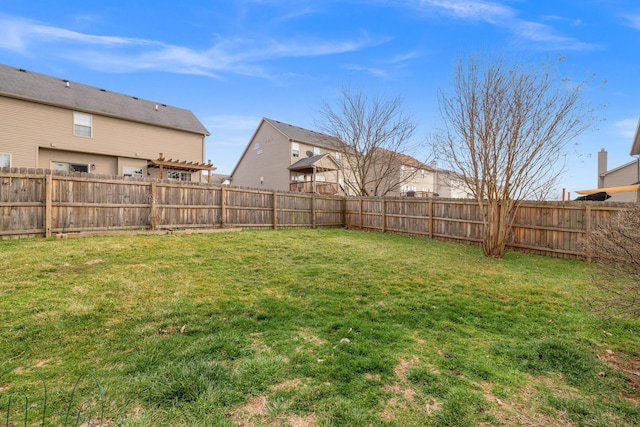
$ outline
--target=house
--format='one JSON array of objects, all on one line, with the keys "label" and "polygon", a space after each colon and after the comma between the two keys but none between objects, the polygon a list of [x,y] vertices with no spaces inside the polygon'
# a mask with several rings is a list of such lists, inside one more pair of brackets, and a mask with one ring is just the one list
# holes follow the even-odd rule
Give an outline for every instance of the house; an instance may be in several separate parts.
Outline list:
[{"label": "house", "polygon": [[53,170],[139,177],[154,177],[201,182],[202,172],[215,170],[210,161],[205,164],[205,138],[210,134],[191,111],[58,78],[0,64],[0,167],[44,168]]},{"label": "house", "polygon": [[575,192],[581,195],[582,200],[590,198],[595,201],[599,195],[607,201],[620,202],[640,202],[640,120],[639,120],[630,153],[631,156],[638,156],[636,159],[610,170],[607,169],[607,160],[608,152],[603,148],[598,154],[598,172],[597,189],[581,190]]},{"label": "house", "polygon": [[315,188],[315,192],[326,194],[340,194],[339,185],[343,177],[339,175],[341,158],[340,143],[331,137],[323,134],[290,125],[263,117],[261,121],[231,174],[231,184],[235,186],[259,188],[287,191],[311,192]]},{"label": "house", "polygon": [[[310,193],[349,195],[358,195],[355,187],[351,185],[353,173],[349,168],[344,145],[334,137],[267,118],[263,118],[231,174],[231,184],[235,186]],[[409,156],[403,154],[387,152],[397,159],[399,166],[396,172],[405,179],[397,179],[395,174],[393,181],[396,185],[400,181],[400,186],[384,194],[391,196],[430,196],[438,192],[435,169]]]}]

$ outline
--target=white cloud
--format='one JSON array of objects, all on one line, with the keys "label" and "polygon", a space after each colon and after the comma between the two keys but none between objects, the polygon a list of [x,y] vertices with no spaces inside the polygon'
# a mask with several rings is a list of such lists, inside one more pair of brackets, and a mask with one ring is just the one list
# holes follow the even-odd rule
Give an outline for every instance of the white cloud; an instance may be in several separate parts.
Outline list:
[{"label": "white cloud", "polygon": [[627,21],[627,25],[637,30],[640,30],[640,14],[635,14],[637,15],[629,15],[625,16],[625,20]]},{"label": "white cloud", "polygon": [[438,8],[455,17],[463,19],[483,21],[491,23],[496,23],[506,19],[512,19],[516,13],[510,8],[497,3],[479,0],[420,0],[421,4]]},{"label": "white cloud", "polygon": [[[587,43],[581,42],[573,38],[559,34],[554,28],[548,25],[519,18],[517,10],[513,8],[496,2],[481,0],[417,0],[419,7],[438,11],[459,19],[471,21],[478,21],[505,28],[517,35],[521,40],[533,42],[543,48],[553,50],[588,50],[597,46]],[[560,20],[559,16],[553,19]]]},{"label": "white cloud", "polygon": [[511,24],[512,31],[522,37],[523,39],[535,42],[555,50],[590,50],[596,48],[596,45],[577,41],[576,39],[559,34],[554,28],[544,24],[528,21],[516,21]]},{"label": "white cloud", "polygon": [[[221,39],[207,49],[199,50],[186,46],[172,45],[159,41],[113,36],[104,36],[81,33],[62,28],[37,24],[27,20],[4,15],[0,15],[0,48],[27,54],[59,55],[71,60],[80,60],[87,66],[104,70],[123,72],[139,70],[157,70],[188,74],[195,74],[219,77],[224,73],[231,73],[263,77],[267,77],[267,73],[260,64],[264,61],[285,58],[323,56],[355,51],[384,42],[372,40],[366,33],[351,40],[330,41],[315,39],[264,39],[260,40],[246,39]],[[49,49],[52,44],[56,44],[56,49]]]},{"label": "white cloud", "polygon": [[628,118],[616,121],[612,123],[613,127],[615,130],[616,134],[623,138],[631,140],[634,138],[636,131],[638,127],[638,117]]}]

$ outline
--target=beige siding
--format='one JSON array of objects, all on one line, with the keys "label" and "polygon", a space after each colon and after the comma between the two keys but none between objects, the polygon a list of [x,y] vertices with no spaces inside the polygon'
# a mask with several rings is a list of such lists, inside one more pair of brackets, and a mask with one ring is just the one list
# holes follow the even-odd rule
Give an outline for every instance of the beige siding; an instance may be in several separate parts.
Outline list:
[{"label": "beige siding", "polygon": [[[147,159],[156,159],[161,152],[168,159],[204,162],[203,153],[204,140],[202,135],[96,115],[92,115],[93,122],[92,137],[73,136],[73,110],[4,97],[0,97],[0,138],[0,153],[8,153],[12,155],[12,167],[46,167],[52,160],[69,162],[79,159],[96,165],[94,173],[122,174],[122,166],[118,164],[118,158],[130,158],[133,164],[141,164]],[[195,173],[194,179],[201,174]]]},{"label": "beige siding", "polygon": [[[287,161],[290,157],[290,143],[284,136],[270,125],[262,122],[250,144],[237,165],[231,183],[235,186],[270,189],[284,191],[288,191],[290,181],[288,168],[291,163]],[[261,183],[261,176],[264,181]]]},{"label": "beige siding", "polygon": [[[638,181],[638,162],[632,162],[608,172],[604,176],[602,187],[612,187],[629,185]],[[637,196],[636,192],[627,192],[625,193],[621,193],[611,194],[612,197],[607,201],[615,202],[637,202]]]}]

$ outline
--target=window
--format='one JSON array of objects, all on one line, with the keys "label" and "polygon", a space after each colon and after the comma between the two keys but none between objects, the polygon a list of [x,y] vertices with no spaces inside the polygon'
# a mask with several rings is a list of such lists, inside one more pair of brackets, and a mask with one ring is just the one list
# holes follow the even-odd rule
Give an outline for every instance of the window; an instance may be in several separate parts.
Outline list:
[{"label": "window", "polygon": [[53,162],[52,166],[54,170],[58,171],[69,172],[84,172],[89,173],[89,165],[87,164],[68,163],[64,162]]},{"label": "window", "polygon": [[313,150],[314,155],[319,155],[320,153],[320,148],[318,147],[314,147]]},{"label": "window", "polygon": [[92,116],[88,114],[79,113],[74,111],[74,135],[77,136],[88,137],[92,137]]},{"label": "window", "polygon": [[0,153],[0,168],[3,167],[11,167],[11,155],[9,154],[4,153]]},{"label": "window", "polygon": [[123,176],[128,177],[143,178],[143,168],[137,167],[123,167]]},{"label": "window", "polygon": [[292,142],[292,156],[295,157],[299,157],[299,143]]},{"label": "window", "polygon": [[191,181],[192,176],[193,175],[189,172],[170,171],[167,173],[167,177],[169,180],[186,181]]},{"label": "window", "polygon": [[335,153],[335,158],[338,165],[341,165],[342,163],[342,153],[338,152]]}]

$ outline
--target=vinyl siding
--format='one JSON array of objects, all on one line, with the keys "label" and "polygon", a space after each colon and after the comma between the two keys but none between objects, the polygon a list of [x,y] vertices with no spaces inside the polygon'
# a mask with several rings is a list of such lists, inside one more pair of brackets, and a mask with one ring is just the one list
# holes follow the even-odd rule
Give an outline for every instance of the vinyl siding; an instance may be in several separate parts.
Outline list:
[{"label": "vinyl siding", "polygon": [[[291,157],[291,143],[279,132],[270,125],[263,121],[237,166],[231,183],[235,186],[270,189],[284,191],[288,191],[290,181],[288,167],[292,162],[288,161]],[[264,177],[264,182],[260,184],[260,177]]]},{"label": "vinyl siding", "polygon": [[[93,122],[92,137],[73,136],[73,110],[5,97],[0,97],[0,152],[12,154],[12,167],[46,167],[51,160],[68,161],[78,158],[76,153],[85,153],[84,159],[92,159],[91,155],[97,155],[91,163],[97,164],[94,173],[121,174],[117,158],[131,158],[134,164],[139,164],[139,160],[158,158],[159,152],[169,159],[203,162],[203,135],[92,114]],[[112,157],[109,161],[104,156]]]},{"label": "vinyl siding", "polygon": [[[638,176],[638,162],[630,162],[630,163],[611,171],[607,172],[604,176],[603,188],[629,185],[639,181]],[[637,196],[636,192],[628,192],[626,193],[619,193],[611,194],[611,198],[606,201],[614,202],[636,202]]]}]

